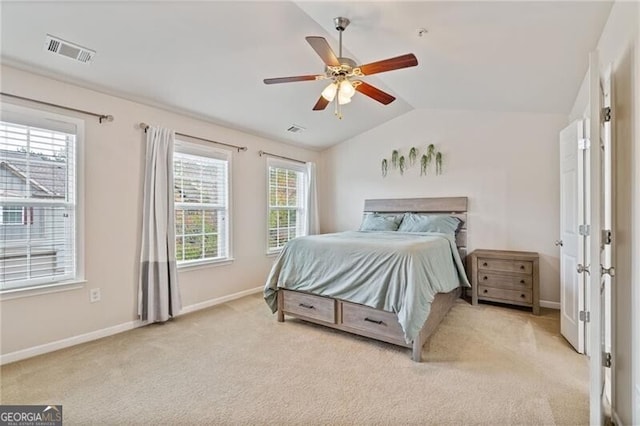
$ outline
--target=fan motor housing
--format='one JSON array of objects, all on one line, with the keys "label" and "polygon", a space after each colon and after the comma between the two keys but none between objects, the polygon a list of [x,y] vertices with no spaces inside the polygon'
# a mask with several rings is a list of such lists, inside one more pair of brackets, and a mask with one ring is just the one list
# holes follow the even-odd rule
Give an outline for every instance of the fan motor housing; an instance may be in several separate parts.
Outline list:
[{"label": "fan motor housing", "polygon": [[340,65],[339,67],[327,66],[325,68],[325,73],[328,77],[349,76],[353,74],[353,69],[357,67],[357,65],[355,61],[349,58],[342,57],[337,58]]}]

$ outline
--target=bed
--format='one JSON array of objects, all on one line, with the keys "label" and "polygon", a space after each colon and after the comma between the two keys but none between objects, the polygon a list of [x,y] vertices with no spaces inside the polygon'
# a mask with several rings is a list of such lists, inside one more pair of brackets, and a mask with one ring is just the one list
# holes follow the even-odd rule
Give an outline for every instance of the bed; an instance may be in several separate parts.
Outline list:
[{"label": "bed", "polygon": [[460,224],[457,234],[389,231],[372,232],[350,231],[297,238],[287,243],[274,264],[265,285],[264,294],[266,302],[277,315],[278,321],[283,323],[285,314],[307,321],[394,344],[412,349],[412,360],[421,363],[423,347],[460,294],[462,287],[469,287],[462,261],[465,257],[467,197],[462,197],[365,200],[364,216],[370,215],[406,218],[405,213],[429,214],[431,218],[443,216],[459,218]]}]

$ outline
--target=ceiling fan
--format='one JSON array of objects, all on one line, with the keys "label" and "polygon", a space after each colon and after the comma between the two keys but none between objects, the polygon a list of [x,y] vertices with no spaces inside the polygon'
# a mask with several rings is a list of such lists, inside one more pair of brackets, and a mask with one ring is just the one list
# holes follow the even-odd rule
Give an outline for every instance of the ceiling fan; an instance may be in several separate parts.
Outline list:
[{"label": "ceiling fan", "polygon": [[320,97],[313,108],[314,111],[324,110],[330,102],[336,99],[336,106],[335,113],[338,118],[342,118],[340,106],[349,103],[356,91],[361,93],[385,105],[395,101],[395,97],[365,82],[358,79],[365,76],[418,65],[417,57],[411,53],[363,65],[357,65],[354,60],[342,56],[342,34],[351,21],[344,17],[336,17],[334,21],[336,29],[339,33],[339,53],[337,57],[324,37],[310,36],[306,37],[307,41],[324,62],[326,66],[323,74],[263,79],[265,84],[273,84],[304,81],[331,80],[330,84],[323,90]]}]

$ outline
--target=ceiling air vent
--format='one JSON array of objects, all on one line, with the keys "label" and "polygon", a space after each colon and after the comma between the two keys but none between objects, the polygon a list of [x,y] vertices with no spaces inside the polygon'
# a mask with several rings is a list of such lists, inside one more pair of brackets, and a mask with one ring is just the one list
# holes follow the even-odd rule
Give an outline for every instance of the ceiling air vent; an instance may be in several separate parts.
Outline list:
[{"label": "ceiling air vent", "polygon": [[307,129],[304,128],[304,127],[294,124],[287,129],[288,132],[296,133],[300,133]]},{"label": "ceiling air vent", "polygon": [[84,63],[89,63],[93,58],[96,53],[95,51],[47,34],[44,49],[55,54],[61,55],[78,61]]}]

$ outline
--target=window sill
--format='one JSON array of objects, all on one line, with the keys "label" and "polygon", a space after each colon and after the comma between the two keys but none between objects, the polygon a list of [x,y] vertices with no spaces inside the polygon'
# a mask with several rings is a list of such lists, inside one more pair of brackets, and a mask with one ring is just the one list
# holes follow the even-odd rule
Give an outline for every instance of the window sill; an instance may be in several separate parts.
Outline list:
[{"label": "window sill", "polygon": [[277,249],[279,250],[271,250],[266,252],[266,256],[269,257],[276,257],[281,253],[282,249]]},{"label": "window sill", "polygon": [[180,264],[177,266],[178,272],[187,271],[205,268],[210,267],[214,267],[230,265],[234,262],[234,258],[224,258],[226,259],[214,260],[209,260],[195,261],[183,264]]},{"label": "window sill", "polygon": [[44,295],[54,293],[69,291],[83,288],[87,282],[86,280],[75,280],[73,281],[69,281],[51,284],[40,285],[36,286],[22,288],[8,289],[0,291],[0,301],[16,299],[28,297]]}]

